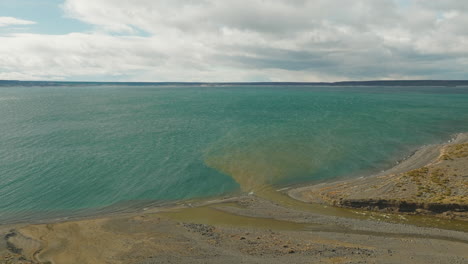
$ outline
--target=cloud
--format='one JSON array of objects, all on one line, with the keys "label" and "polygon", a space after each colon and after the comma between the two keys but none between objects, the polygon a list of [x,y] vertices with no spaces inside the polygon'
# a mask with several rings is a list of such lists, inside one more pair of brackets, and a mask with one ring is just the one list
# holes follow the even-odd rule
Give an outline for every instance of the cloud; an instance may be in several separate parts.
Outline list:
[{"label": "cloud", "polygon": [[0,64],[3,68],[3,72],[12,72],[15,77],[17,72],[22,72],[31,79],[42,79],[51,76],[64,78],[71,76],[103,75],[116,76],[125,74],[134,71],[139,71],[154,66],[159,66],[164,63],[165,55],[158,52],[158,44],[139,37],[116,37],[100,34],[93,34],[74,33],[66,35],[53,35],[19,34],[0,38],[0,42],[4,44],[0,46]]},{"label": "cloud", "polygon": [[36,22],[27,20],[20,19],[12,17],[0,17],[0,27],[3,27],[15,25],[29,25],[36,24]]},{"label": "cloud", "polygon": [[0,36],[0,76],[20,77],[24,79],[53,79],[51,78],[150,81],[316,81],[382,79],[400,78],[405,79],[466,79],[468,75],[468,32],[464,29],[468,22],[468,6],[465,1],[431,1],[357,0],[344,6],[342,0],[244,0],[232,1],[210,0],[66,0],[62,5],[65,15],[92,25],[94,31],[61,35],[15,34]]},{"label": "cloud", "polygon": [[168,31],[192,34],[211,32],[215,33],[225,28],[273,34],[284,33],[298,33],[318,26],[324,21],[329,21],[330,23],[351,25],[362,28],[372,24],[390,24],[397,20],[395,2],[386,0],[356,0],[347,9],[341,8],[343,1],[333,0],[316,0],[312,1],[300,0],[251,0],[223,1],[205,0],[201,1],[165,0],[158,1],[140,0],[133,1],[127,0],[67,0],[64,4],[64,9],[68,15],[104,29],[119,32],[131,32],[135,27],[155,34]]}]

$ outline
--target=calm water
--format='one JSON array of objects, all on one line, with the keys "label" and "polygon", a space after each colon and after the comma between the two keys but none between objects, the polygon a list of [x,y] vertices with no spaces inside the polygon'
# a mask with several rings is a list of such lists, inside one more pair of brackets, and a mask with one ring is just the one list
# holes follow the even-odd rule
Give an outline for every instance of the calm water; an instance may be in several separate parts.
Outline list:
[{"label": "calm water", "polygon": [[56,87],[0,87],[0,222],[58,213],[62,215],[72,214],[75,210],[98,208],[131,201],[164,201],[220,195],[240,191],[250,192],[267,185],[283,186],[290,184],[337,177],[366,175],[387,168],[423,144],[437,143],[448,140],[453,133],[468,131],[468,88],[352,87],[297,87],[273,86],[251,87],[245,86],[211,87],[105,86],[74,86]]}]

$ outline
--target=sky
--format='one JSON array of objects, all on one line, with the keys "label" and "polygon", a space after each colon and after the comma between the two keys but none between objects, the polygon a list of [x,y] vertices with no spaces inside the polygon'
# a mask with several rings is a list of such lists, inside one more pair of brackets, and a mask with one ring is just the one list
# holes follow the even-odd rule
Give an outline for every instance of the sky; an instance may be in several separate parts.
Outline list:
[{"label": "sky", "polygon": [[194,81],[211,82],[296,81],[300,82],[361,80],[424,79],[468,80],[468,1],[462,0],[228,0],[0,0],[0,79],[19,80],[108,81]]}]

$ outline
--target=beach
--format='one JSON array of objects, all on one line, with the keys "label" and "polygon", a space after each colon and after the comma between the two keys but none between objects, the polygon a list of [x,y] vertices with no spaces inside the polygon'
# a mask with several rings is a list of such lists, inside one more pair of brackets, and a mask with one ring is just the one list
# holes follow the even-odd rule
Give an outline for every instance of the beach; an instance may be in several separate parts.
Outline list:
[{"label": "beach", "polygon": [[[466,263],[468,256],[468,224],[466,220],[466,199],[466,186],[451,185],[451,181],[466,184],[468,156],[465,151],[468,134],[461,134],[449,143],[424,147],[393,168],[374,176],[320,184],[284,190],[266,189],[259,193],[244,194],[234,197],[221,197],[217,199],[185,201],[170,206],[146,208],[138,212],[38,224],[21,224],[1,226],[0,263],[195,263],[428,263]],[[415,197],[419,190],[404,191],[388,187],[389,182],[399,185],[405,173],[428,167],[428,174],[415,176],[421,183],[432,180],[430,172],[441,167],[457,171],[456,176],[450,174],[449,181],[438,187],[452,190],[451,194],[445,193],[443,199],[433,196],[431,191]],[[453,207],[438,206],[447,210],[434,212],[424,203],[424,199]],[[389,206],[369,205],[371,201],[390,200],[386,197],[394,197]],[[405,203],[420,204],[413,210],[405,210],[395,205]],[[368,187],[380,184],[387,187],[367,192]],[[361,206],[353,206],[352,201],[359,200]],[[411,181],[400,186],[410,188]],[[446,176],[440,175],[442,183]]]},{"label": "beach", "polygon": [[458,134],[450,143],[426,146],[420,149],[410,157],[391,169],[370,177],[318,184],[290,191],[289,195],[299,200],[352,208],[364,208],[369,210],[402,212],[418,214],[429,214],[444,218],[468,220],[468,182],[467,178],[468,164],[468,134]]}]

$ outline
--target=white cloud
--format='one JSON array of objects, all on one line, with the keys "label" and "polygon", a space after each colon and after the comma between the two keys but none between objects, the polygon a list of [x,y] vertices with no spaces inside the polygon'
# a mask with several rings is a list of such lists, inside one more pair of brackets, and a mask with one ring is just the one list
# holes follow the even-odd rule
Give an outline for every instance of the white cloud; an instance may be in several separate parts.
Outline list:
[{"label": "white cloud", "polygon": [[0,17],[0,27],[3,27],[15,25],[27,25],[36,24],[36,22],[27,20],[20,19],[12,17]]},{"label": "white cloud", "polygon": [[465,29],[468,24],[468,6],[465,1],[429,1],[415,0],[404,6],[393,0],[358,0],[349,2],[345,7],[342,0],[242,0],[232,1],[210,0],[66,0],[62,6],[66,15],[93,25],[93,32],[58,35],[18,34],[0,36],[0,76],[10,76],[24,79],[77,78],[85,79],[91,77],[105,80],[162,81],[316,81],[404,78],[464,79],[468,76],[466,64],[468,56],[468,33]]}]

